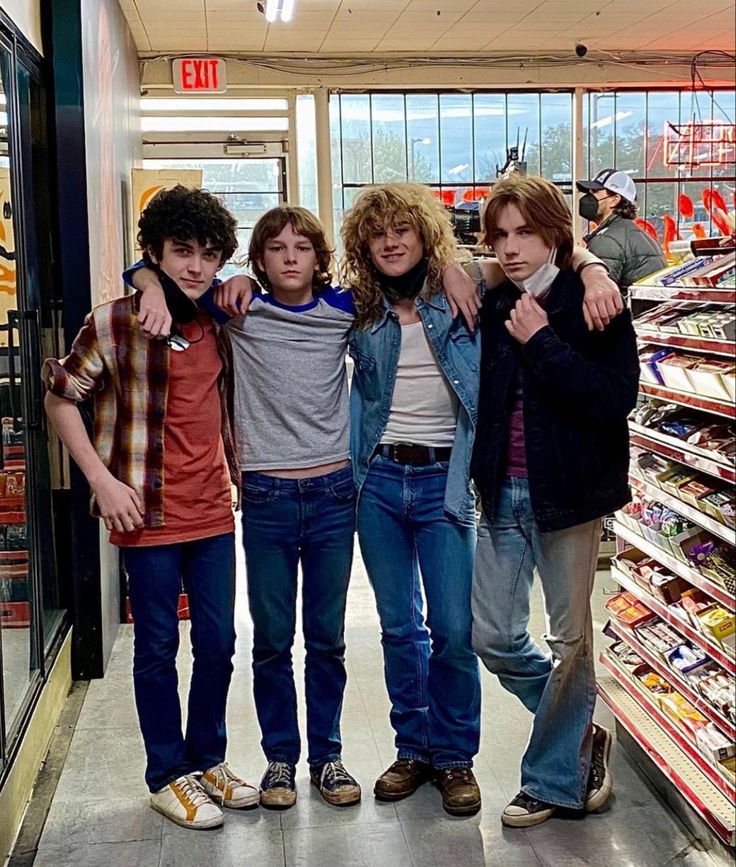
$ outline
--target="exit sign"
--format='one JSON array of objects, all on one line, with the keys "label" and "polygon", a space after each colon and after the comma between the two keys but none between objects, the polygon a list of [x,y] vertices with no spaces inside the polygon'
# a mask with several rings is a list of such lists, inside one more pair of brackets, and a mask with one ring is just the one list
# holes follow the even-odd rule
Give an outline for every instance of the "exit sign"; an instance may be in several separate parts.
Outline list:
[{"label": "exit sign", "polygon": [[227,90],[226,67],[225,59],[202,57],[185,57],[172,60],[172,70],[174,91],[181,94],[198,93],[223,93]]}]

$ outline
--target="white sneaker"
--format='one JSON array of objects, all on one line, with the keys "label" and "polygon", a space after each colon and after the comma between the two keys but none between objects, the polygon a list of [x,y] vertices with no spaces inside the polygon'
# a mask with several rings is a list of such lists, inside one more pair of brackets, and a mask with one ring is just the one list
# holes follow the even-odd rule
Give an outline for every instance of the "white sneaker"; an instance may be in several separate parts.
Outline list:
[{"label": "white sneaker", "polygon": [[200,780],[201,786],[213,801],[226,808],[239,809],[254,807],[258,805],[260,798],[259,790],[232,772],[225,761],[204,772]]},{"label": "white sneaker", "polygon": [[219,807],[213,803],[197,780],[191,775],[183,775],[152,795],[150,801],[152,808],[180,826],[195,829],[207,829],[219,827],[223,824],[223,814]]}]

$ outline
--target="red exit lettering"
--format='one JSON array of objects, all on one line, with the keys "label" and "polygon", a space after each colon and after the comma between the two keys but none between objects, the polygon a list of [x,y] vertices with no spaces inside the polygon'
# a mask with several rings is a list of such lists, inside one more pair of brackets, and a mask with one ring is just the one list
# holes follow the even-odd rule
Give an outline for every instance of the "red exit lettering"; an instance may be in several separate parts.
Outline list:
[{"label": "red exit lettering", "polygon": [[174,90],[179,93],[196,92],[222,92],[226,91],[225,65],[223,60],[216,58],[178,58],[173,63]]}]

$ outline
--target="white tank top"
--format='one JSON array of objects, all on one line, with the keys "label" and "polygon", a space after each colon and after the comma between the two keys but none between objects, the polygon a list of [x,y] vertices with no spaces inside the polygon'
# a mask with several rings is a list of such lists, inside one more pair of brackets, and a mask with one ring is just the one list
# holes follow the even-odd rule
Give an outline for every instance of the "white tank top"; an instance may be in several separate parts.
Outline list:
[{"label": "white tank top", "polygon": [[381,443],[409,443],[434,447],[448,447],[453,445],[457,419],[458,405],[457,396],[446,379],[436,359],[421,322],[401,326],[402,341],[389,419]]}]

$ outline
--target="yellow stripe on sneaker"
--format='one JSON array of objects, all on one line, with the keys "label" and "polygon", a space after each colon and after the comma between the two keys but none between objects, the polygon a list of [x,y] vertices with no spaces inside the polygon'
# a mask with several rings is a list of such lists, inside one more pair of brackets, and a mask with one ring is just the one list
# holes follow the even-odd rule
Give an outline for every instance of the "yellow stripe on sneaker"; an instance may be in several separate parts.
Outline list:
[{"label": "yellow stripe on sneaker", "polygon": [[187,796],[179,787],[176,782],[172,782],[170,785],[181,805],[185,808],[186,812],[185,820],[188,822],[192,822],[196,816],[197,808]]}]

